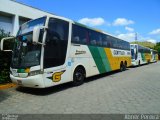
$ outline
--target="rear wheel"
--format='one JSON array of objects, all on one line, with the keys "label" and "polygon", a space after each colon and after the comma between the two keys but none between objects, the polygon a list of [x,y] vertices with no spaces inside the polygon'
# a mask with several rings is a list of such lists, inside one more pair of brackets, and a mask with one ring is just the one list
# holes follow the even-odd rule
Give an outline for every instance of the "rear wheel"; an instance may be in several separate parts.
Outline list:
[{"label": "rear wheel", "polygon": [[73,84],[74,86],[78,86],[82,84],[83,84],[85,77],[85,70],[81,67],[77,67],[74,72],[73,77]]},{"label": "rear wheel", "polygon": [[127,63],[126,61],[123,65],[123,71],[125,71],[127,67]]},{"label": "rear wheel", "polygon": [[124,62],[121,62],[120,67],[120,72],[122,72],[124,68],[123,63]]}]

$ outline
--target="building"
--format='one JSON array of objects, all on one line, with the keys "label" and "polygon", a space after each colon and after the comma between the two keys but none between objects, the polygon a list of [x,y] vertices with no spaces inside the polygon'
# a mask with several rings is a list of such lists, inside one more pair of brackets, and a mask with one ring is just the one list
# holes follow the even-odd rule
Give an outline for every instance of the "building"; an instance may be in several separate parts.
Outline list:
[{"label": "building", "polygon": [[30,7],[32,6],[25,5],[21,3],[11,0],[0,0],[0,29],[2,29],[6,31],[4,32],[8,32],[12,35],[15,36],[17,33],[19,26],[25,22],[30,20],[33,19],[47,15],[52,15],[52,14],[38,9],[36,8]]}]

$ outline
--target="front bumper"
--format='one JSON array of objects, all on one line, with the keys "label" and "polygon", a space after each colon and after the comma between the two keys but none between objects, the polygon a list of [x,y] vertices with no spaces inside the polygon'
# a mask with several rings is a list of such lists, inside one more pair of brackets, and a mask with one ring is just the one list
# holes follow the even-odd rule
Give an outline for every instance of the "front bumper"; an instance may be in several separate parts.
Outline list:
[{"label": "front bumper", "polygon": [[137,66],[138,64],[136,61],[132,61],[131,64],[131,66]]},{"label": "front bumper", "polygon": [[12,81],[12,82],[20,86],[28,87],[35,88],[45,88],[44,81],[43,82],[43,77],[40,73],[40,75],[30,76],[26,78],[24,78],[16,77],[11,74],[10,73],[10,77]]}]

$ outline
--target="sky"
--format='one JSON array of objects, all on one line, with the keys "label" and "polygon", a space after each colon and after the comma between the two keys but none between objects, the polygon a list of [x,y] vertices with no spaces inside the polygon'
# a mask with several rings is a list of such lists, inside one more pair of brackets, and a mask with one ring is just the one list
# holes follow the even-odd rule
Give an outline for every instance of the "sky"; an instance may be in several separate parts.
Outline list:
[{"label": "sky", "polygon": [[152,43],[160,42],[160,0],[15,0],[17,1],[25,4],[42,10],[48,12],[61,16],[65,17],[84,24],[94,28],[96,28],[116,36],[122,39],[126,40],[130,42],[135,40],[135,34],[137,34],[137,37],[138,41],[145,41],[154,42]]}]

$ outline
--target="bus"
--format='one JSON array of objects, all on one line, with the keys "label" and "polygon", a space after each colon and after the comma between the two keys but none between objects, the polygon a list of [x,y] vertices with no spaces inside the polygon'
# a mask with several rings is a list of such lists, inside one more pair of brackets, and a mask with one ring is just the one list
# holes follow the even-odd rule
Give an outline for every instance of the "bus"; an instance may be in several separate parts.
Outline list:
[{"label": "bus", "polygon": [[[53,15],[54,16],[46,16],[27,22],[20,26],[19,30],[15,38],[15,42],[13,50],[12,60],[10,70],[10,77],[13,82],[21,86],[36,88],[44,88],[53,86],[72,81],[74,85],[81,85],[84,81],[86,77],[88,77],[108,72],[115,70],[119,70],[123,71],[131,65],[131,56],[130,47],[130,43],[120,39],[101,31],[88,27],[84,25],[62,17]],[[4,40],[1,43],[1,48],[3,48],[3,44]]]},{"label": "bus", "polygon": [[132,63],[131,61],[133,67],[134,66],[139,66],[143,64],[146,64],[151,62],[151,53],[150,48],[144,47],[137,44],[130,44],[131,48],[131,55]]},{"label": "bus", "polygon": [[154,63],[152,62],[157,62],[158,60],[158,52],[155,50],[151,49],[151,62]]}]

